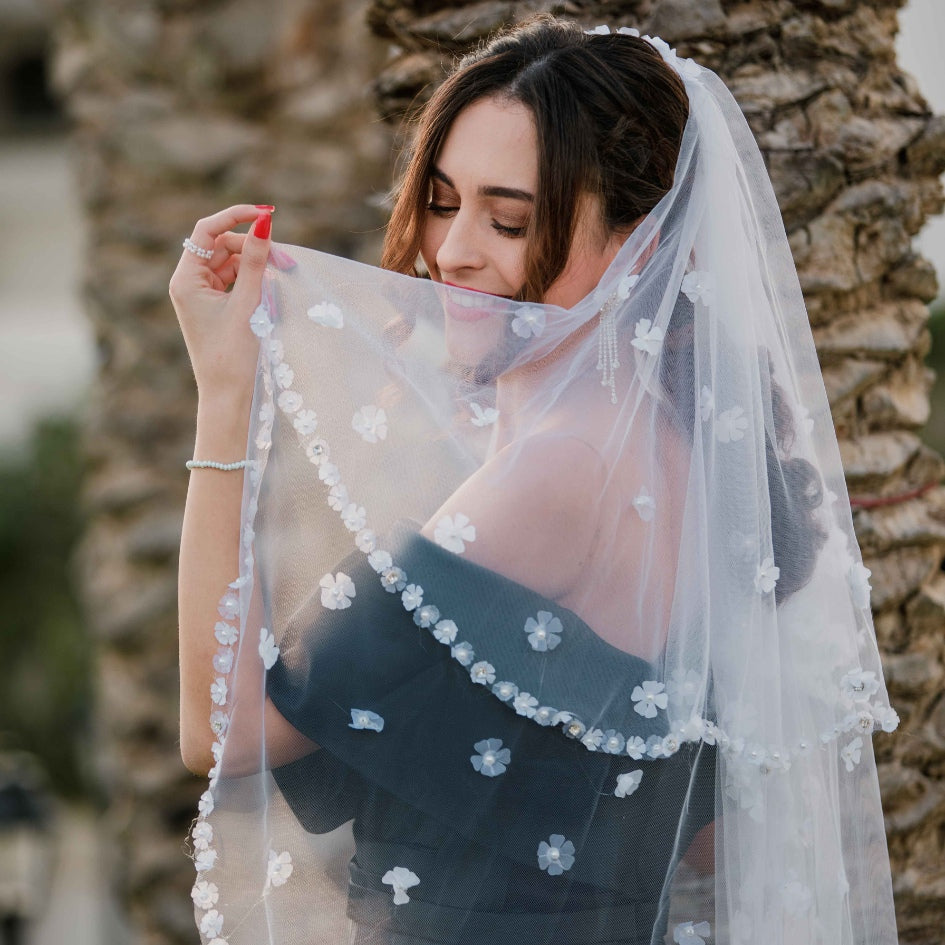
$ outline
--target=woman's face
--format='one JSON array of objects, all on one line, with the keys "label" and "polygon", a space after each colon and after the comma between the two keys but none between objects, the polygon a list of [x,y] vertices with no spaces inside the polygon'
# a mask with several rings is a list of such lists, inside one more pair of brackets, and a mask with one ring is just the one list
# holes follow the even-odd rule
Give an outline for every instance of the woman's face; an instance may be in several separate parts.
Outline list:
[{"label": "woman's face", "polygon": [[[500,98],[484,98],[468,106],[456,117],[435,163],[431,184],[431,196],[421,244],[421,255],[434,281],[504,297],[515,297],[525,281],[526,230],[532,213],[538,178],[537,136],[531,111],[521,103]],[[621,237],[603,232],[596,198],[587,197],[580,203],[571,252],[565,269],[550,287],[543,300],[570,309],[596,286],[621,244]],[[500,342],[504,326],[487,312],[448,304],[447,332],[450,348],[463,347],[466,361],[474,361]]]}]

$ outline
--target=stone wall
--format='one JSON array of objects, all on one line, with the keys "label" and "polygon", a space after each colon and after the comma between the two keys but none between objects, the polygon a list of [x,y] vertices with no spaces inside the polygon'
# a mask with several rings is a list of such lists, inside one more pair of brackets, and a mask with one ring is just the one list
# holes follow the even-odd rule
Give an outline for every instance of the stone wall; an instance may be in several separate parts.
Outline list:
[{"label": "stone wall", "polygon": [[809,309],[855,509],[854,518],[867,566],[873,570],[873,605],[891,696],[903,719],[899,734],[877,739],[902,943],[932,945],[941,941],[945,898],[945,625],[945,495],[942,459],[922,445],[916,431],[928,420],[930,373],[923,363],[929,344],[926,303],[936,295],[936,281],[931,266],[912,251],[912,239],[928,216],[942,211],[943,197],[938,175],[945,169],[945,118],[932,116],[918,88],[895,61],[894,42],[900,0],[755,0],[614,0],[442,3],[431,0],[373,0],[368,14],[373,30],[396,45],[376,85],[383,111],[392,115],[430,92],[450,58],[498,26],[540,10],[574,15],[588,24],[632,25],[662,37],[725,78],[746,114],[765,155],[779,199]]},{"label": "stone wall", "polygon": [[389,185],[390,131],[376,120],[368,81],[378,70],[383,47],[366,31],[363,3],[230,0],[146,0],[124,5],[99,0],[53,3],[55,84],[74,121],[73,149],[89,229],[84,299],[99,342],[100,370],[83,426],[91,466],[86,487],[90,523],[78,563],[90,622],[99,642],[97,759],[108,802],[112,875],[129,910],[137,943],[197,942],[189,896],[194,873],[183,846],[203,783],[188,775],[179,760],[176,593],[176,558],[194,429],[195,391],[166,284],[197,217],[237,202],[275,203],[273,238],[376,261],[384,218],[380,199]]}]

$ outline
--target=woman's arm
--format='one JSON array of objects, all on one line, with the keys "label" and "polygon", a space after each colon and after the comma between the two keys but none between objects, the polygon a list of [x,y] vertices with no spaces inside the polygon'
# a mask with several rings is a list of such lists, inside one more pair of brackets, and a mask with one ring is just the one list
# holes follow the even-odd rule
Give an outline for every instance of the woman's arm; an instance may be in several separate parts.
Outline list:
[{"label": "woman's arm", "polygon": [[[251,205],[240,205],[199,221],[191,238],[199,247],[215,250],[209,261],[185,251],[168,287],[191,360],[199,392],[194,458],[228,463],[245,456],[259,339],[249,329],[249,318],[258,303],[269,249],[269,213]],[[191,474],[184,515],[179,570],[180,725],[182,758],[189,769],[203,775],[213,766],[210,687],[217,676],[212,661],[219,647],[214,635],[218,603],[239,572],[239,536],[243,478],[241,473],[197,468]],[[257,708],[244,707],[237,724],[231,724],[224,767],[229,775],[259,769],[263,720]],[[287,723],[267,701],[265,720],[268,765],[273,766],[311,751],[314,746]],[[263,670],[253,639],[248,641],[230,681],[231,693],[261,691]],[[251,234],[234,234],[229,228],[256,219]],[[261,614],[251,613],[248,626],[260,626]]]}]

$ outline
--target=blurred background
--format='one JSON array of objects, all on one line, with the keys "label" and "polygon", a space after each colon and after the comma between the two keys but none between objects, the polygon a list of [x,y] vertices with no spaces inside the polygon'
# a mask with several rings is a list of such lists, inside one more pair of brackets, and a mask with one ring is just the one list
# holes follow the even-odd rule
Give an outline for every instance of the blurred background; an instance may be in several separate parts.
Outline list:
[{"label": "blurred background", "polygon": [[[805,289],[856,505],[857,526],[873,576],[877,630],[909,741],[898,749],[879,747],[903,942],[938,943],[945,906],[945,707],[941,695],[945,641],[945,501],[940,488],[945,437],[945,297],[945,224],[939,178],[945,163],[945,56],[945,7],[940,0],[898,2],[663,0],[557,3],[240,0],[141,2],[0,0],[0,636],[5,672],[0,692],[0,944],[198,942],[189,907],[186,835],[202,785],[184,772],[177,754],[175,560],[192,434],[194,393],[165,285],[196,217],[233,202],[275,203],[274,238],[377,262],[393,161],[403,141],[395,119],[404,106],[442,75],[442,62],[494,27],[536,9],[575,11],[593,22],[631,23],[658,32],[729,79],[767,155]],[[943,378],[932,389],[929,366]]]}]

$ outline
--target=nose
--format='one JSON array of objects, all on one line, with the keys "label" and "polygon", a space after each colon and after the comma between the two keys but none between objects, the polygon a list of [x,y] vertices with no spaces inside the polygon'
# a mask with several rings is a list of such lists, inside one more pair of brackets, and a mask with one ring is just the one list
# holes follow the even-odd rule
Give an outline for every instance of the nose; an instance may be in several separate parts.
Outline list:
[{"label": "nose", "polygon": [[448,225],[436,253],[436,263],[440,273],[456,274],[464,270],[478,270],[484,266],[484,256],[472,213],[461,207],[451,219],[445,221]]}]

